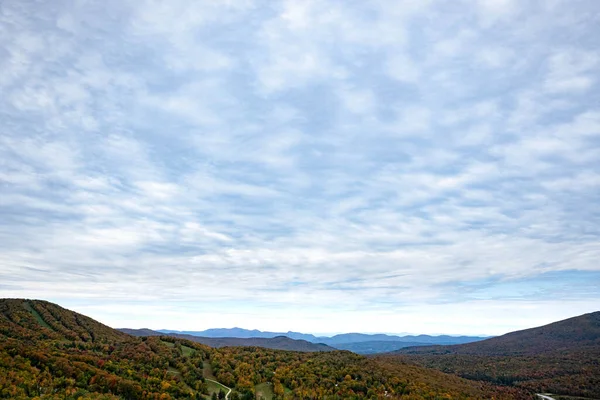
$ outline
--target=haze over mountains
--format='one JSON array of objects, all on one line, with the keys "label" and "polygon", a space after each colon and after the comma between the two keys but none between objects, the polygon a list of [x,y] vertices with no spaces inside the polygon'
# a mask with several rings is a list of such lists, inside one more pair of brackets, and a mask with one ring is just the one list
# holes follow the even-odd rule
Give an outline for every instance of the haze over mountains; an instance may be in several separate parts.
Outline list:
[{"label": "haze over mountains", "polygon": [[[251,330],[235,327],[237,328],[217,328],[200,331],[157,330],[154,334],[185,335],[203,338],[199,339],[188,338],[208,345],[220,343],[247,343],[244,345],[251,345],[251,341],[244,342],[240,339],[270,339],[282,337],[318,344],[323,344],[341,350],[348,350],[360,354],[372,354],[392,351],[402,348],[412,346],[463,344],[486,339],[486,337],[474,336],[456,336],[442,335],[438,336],[424,335],[410,335],[402,336],[383,334],[374,334],[352,333],[339,334],[329,337],[289,331],[285,332],[274,332],[255,330]],[[221,342],[210,339],[223,338]],[[122,330],[130,332],[135,330]],[[264,340],[265,344],[270,342]]]}]

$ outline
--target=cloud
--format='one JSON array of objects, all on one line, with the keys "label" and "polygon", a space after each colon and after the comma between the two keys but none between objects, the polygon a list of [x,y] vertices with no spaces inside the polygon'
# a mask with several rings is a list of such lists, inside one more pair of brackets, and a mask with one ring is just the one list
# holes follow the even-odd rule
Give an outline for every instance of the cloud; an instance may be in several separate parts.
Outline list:
[{"label": "cloud", "polygon": [[389,75],[393,78],[401,82],[414,83],[418,82],[421,77],[421,72],[412,60],[408,57],[396,54],[394,54],[387,62],[387,70]]},{"label": "cloud", "polygon": [[554,2],[552,6],[502,1],[471,3],[416,2],[353,4],[338,2],[190,2],[181,0],[166,7],[154,2],[88,3],[75,8],[61,1],[43,7],[29,2],[7,5],[0,24],[0,91],[0,228],[0,296],[48,298],[117,325],[127,325],[126,304],[139,312],[133,325],[148,327],[158,314],[164,323],[150,327],[192,329],[238,325],[267,329],[316,331],[359,330],[368,323],[372,330],[465,333],[499,333],[593,310],[598,301],[598,203],[600,128],[595,24],[584,16],[597,5]]},{"label": "cloud", "polygon": [[567,51],[554,54],[549,60],[549,72],[545,84],[545,88],[549,93],[568,92],[574,92],[585,91],[591,88],[595,82],[595,78],[593,73],[596,69],[600,59],[596,53],[583,51]]}]

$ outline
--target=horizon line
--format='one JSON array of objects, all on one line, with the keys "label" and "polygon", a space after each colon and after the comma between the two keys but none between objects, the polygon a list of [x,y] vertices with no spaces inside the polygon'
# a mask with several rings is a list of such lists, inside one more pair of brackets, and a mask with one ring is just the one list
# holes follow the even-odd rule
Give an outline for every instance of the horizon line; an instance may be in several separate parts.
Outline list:
[{"label": "horizon line", "polygon": [[165,331],[181,333],[192,332],[198,333],[210,330],[225,330],[242,329],[248,331],[257,331],[263,333],[272,333],[281,334],[284,336],[289,333],[296,333],[304,335],[311,335],[317,338],[330,338],[337,335],[351,334],[374,335],[382,335],[402,337],[411,336],[429,336],[436,337],[440,336],[459,337],[482,337],[487,338],[496,337],[502,335],[478,334],[459,334],[437,333],[415,333],[405,332],[401,333],[383,332],[357,332],[359,331],[349,332],[323,333],[302,332],[289,330],[285,332],[281,331],[281,332],[265,330],[235,327],[231,328],[209,328],[202,330],[188,330],[166,329],[163,328],[159,329],[154,329],[145,327],[143,328],[128,328],[123,327],[114,329],[140,329],[138,330],[146,329],[162,333]]}]

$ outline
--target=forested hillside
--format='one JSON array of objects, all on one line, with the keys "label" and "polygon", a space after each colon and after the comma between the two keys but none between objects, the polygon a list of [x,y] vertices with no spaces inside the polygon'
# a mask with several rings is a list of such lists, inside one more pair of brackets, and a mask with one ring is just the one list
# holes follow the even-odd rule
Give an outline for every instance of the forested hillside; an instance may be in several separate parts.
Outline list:
[{"label": "forested hillside", "polygon": [[[310,352],[321,351],[334,351],[336,349],[320,343],[313,343],[303,340],[297,340],[282,336],[270,338],[247,338],[225,337],[204,337],[186,334],[174,333],[165,333],[164,336],[169,336],[188,340],[206,345],[215,348],[236,346],[237,347],[248,346],[282,350]],[[160,332],[154,331],[147,329],[119,329],[119,331],[135,336],[161,336]]]},{"label": "forested hillside", "polygon": [[588,349],[595,349],[600,347],[600,312],[594,312],[552,323],[544,326],[513,332],[500,336],[477,342],[450,346],[432,346],[402,349],[398,353],[431,354],[445,354],[450,352],[454,354],[468,354],[493,356],[545,354],[549,351],[563,351]]},{"label": "forested hillside", "polygon": [[370,359],[344,351],[312,353],[274,350],[254,347],[231,347],[215,349],[186,340],[164,336],[134,337],[121,333],[84,316],[43,301],[6,299],[0,301],[0,398],[11,399],[206,399],[225,396],[227,386],[232,389],[229,399],[254,399],[257,395],[266,399],[386,399],[527,399],[531,396],[524,391],[475,382],[409,364]]},{"label": "forested hillside", "polygon": [[409,362],[447,372],[454,373],[466,378],[499,384],[525,388],[535,392],[546,392],[600,399],[600,311],[535,328],[514,332],[498,337],[479,342],[452,346],[434,346],[406,348],[385,356],[380,356],[381,360]]},{"label": "forested hillside", "polygon": [[313,353],[287,352],[258,348],[224,348],[214,354],[212,364],[217,378],[225,384],[236,383],[237,387],[250,387],[252,382],[263,380],[271,382],[275,396],[281,398],[287,391],[292,399],[381,399],[385,398],[408,399],[481,399],[487,398],[506,399],[528,399],[532,397],[525,392],[504,388],[493,387],[484,383],[476,383],[450,375],[408,364],[391,363],[367,358],[345,351]]},{"label": "forested hillside", "polygon": [[391,352],[405,347],[422,346],[426,346],[426,343],[410,342],[386,341],[367,341],[363,342],[343,343],[335,345],[338,350],[347,350],[359,354],[373,354]]}]

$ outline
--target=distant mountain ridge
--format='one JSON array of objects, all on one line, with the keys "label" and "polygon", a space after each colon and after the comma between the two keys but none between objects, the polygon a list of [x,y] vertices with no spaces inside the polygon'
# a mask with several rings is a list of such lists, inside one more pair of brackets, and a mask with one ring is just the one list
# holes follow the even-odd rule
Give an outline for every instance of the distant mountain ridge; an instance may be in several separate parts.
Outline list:
[{"label": "distant mountain ridge", "polygon": [[335,335],[331,337],[321,336],[290,331],[286,332],[274,332],[255,330],[251,330],[235,327],[237,328],[219,328],[200,331],[157,330],[164,334],[180,334],[196,336],[207,338],[273,338],[283,336],[297,340],[303,340],[313,343],[321,343],[342,350],[349,350],[361,354],[372,354],[392,351],[409,346],[416,346],[461,344],[484,340],[488,337],[474,336],[458,336],[442,335],[438,336],[424,335],[410,335],[402,336],[383,334],[348,333]]},{"label": "distant mountain ridge", "polygon": [[425,335],[412,335],[400,336],[384,334],[372,334],[350,333],[336,335],[330,338],[318,338],[321,342],[331,345],[349,343],[353,343],[377,341],[422,343],[431,344],[460,344],[483,340],[487,339],[487,337],[471,336],[459,336],[441,335],[437,336]]},{"label": "distant mountain ridge", "polygon": [[169,336],[192,341],[206,345],[214,348],[229,347],[261,347],[270,349],[309,352],[335,351],[335,348],[319,343],[313,343],[305,340],[297,339],[293,339],[285,336],[267,337],[250,337],[246,338],[224,337],[205,337],[179,333],[154,331],[149,329],[125,329],[117,329],[121,332],[134,336]]},{"label": "distant mountain ridge", "polygon": [[157,330],[157,332],[183,334],[212,338],[274,338],[280,336],[285,336],[292,339],[305,340],[314,343],[320,343],[320,338],[315,335],[289,331],[287,332],[274,332],[255,330],[257,329],[251,330],[236,327],[234,328],[214,328],[201,331],[189,331],[167,330]]}]

